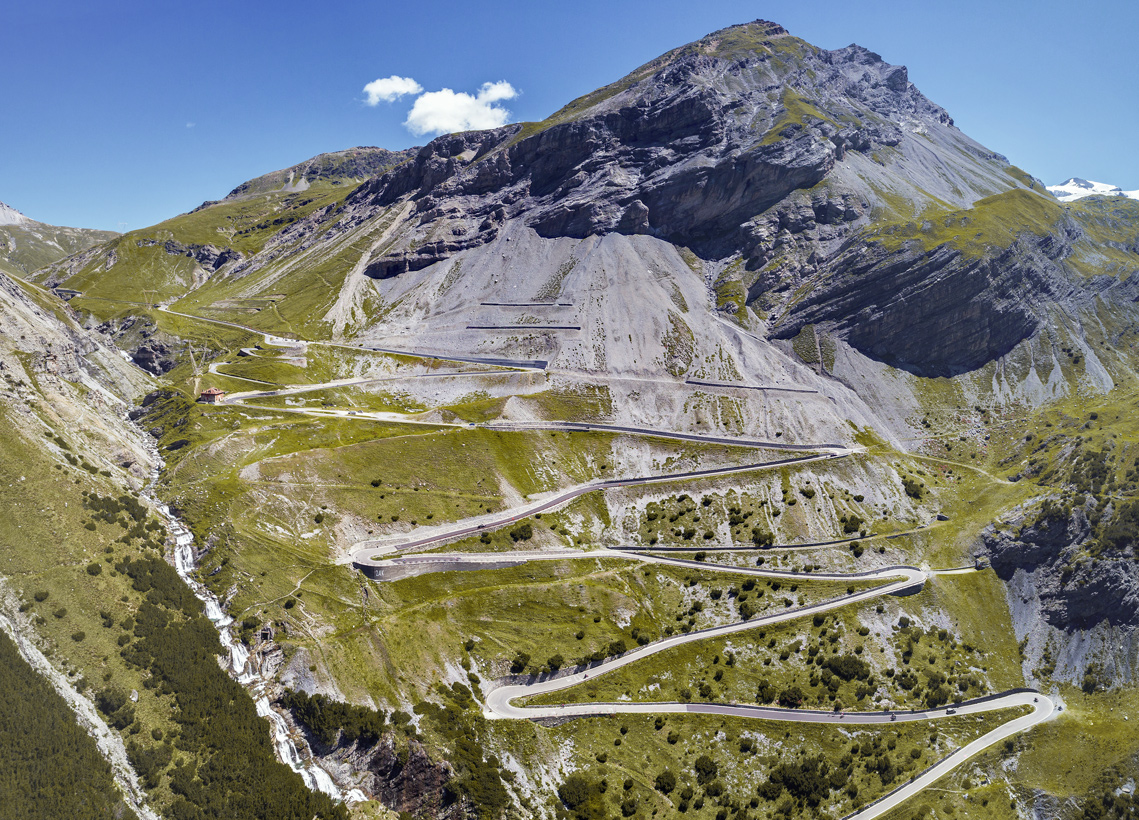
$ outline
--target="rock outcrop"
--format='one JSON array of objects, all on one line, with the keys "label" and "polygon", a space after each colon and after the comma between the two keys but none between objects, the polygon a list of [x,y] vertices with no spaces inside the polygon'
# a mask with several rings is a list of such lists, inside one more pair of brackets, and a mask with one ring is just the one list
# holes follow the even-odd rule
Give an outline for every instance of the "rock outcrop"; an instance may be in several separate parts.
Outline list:
[{"label": "rock outcrop", "polygon": [[[1021,239],[991,256],[972,256],[947,244],[928,250],[906,247],[895,251],[854,241],[835,257],[817,266],[815,286],[772,332],[776,338],[792,338],[806,325],[814,324],[842,338],[868,356],[925,377],[952,376],[971,371],[1002,356],[1035,333],[1058,298],[1078,296],[1057,263],[1060,252],[1052,236],[1044,240]],[[775,272],[755,284],[756,291],[781,285]]]},{"label": "rock outcrop", "polygon": [[1080,554],[1088,545],[1093,530],[1086,509],[1076,506],[1068,519],[1047,517],[1033,521],[1022,521],[1014,536],[1010,531],[988,527],[982,537],[983,549],[1001,579],[1010,582],[1018,570],[1033,575],[1043,618],[1049,625],[1066,630],[1088,629],[1104,622],[1112,626],[1139,627],[1139,567],[1131,554],[1102,554],[1094,561],[1078,560]]},{"label": "rock outcrop", "polygon": [[[494,223],[519,218],[545,237],[583,237],[614,232],[650,234],[716,256],[727,256],[738,246],[741,225],[797,191],[820,183],[847,151],[897,146],[903,135],[888,119],[908,115],[951,125],[949,115],[920,95],[908,82],[905,68],[885,64],[877,55],[856,47],[826,53],[789,36],[779,27],[762,21],[722,32],[668,54],[618,82],[571,104],[542,123],[441,137],[420,150],[413,160],[368,182],[354,193],[350,202],[385,207],[406,196],[415,200],[420,240],[414,254],[435,260],[495,238]],[[419,268],[407,250],[396,250],[392,266],[379,259],[369,270],[382,275]],[[813,96],[809,103],[791,88],[810,71]]]},{"label": "rock outcrop", "polygon": [[146,317],[129,316],[119,320],[112,320],[101,324],[96,328],[99,332],[112,338],[119,348],[128,351],[133,362],[140,367],[153,375],[159,376],[168,372],[178,364],[182,347],[172,338],[160,332],[152,320]]},{"label": "rock outcrop", "polygon": [[171,240],[144,239],[136,241],[139,247],[145,247],[161,245],[166,253],[173,256],[185,256],[193,259],[206,270],[211,272],[216,271],[229,263],[241,261],[245,257],[241,253],[231,248],[219,248],[211,244],[202,245],[196,244],[184,244]]},{"label": "rock outcrop", "polygon": [[449,763],[433,761],[424,746],[414,739],[398,739],[391,733],[385,734],[374,746],[362,747],[357,742],[327,745],[306,731],[305,736],[313,751],[321,760],[325,768],[338,773],[338,781],[352,784],[393,811],[431,820],[464,820],[474,816],[466,802],[448,790],[447,785],[456,776]]}]

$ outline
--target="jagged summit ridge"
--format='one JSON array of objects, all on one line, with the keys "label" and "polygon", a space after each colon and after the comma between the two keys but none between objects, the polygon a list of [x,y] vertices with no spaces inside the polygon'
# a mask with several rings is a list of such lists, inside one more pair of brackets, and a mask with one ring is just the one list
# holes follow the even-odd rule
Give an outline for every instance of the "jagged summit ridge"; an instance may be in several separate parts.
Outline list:
[{"label": "jagged summit ridge", "polygon": [[[520,225],[545,240],[578,239],[614,234],[651,237],[691,251],[708,265],[713,291],[739,294],[716,307],[776,338],[792,338],[805,323],[821,323],[875,358],[925,374],[945,375],[970,369],[1007,352],[1037,328],[1036,314],[1006,294],[1022,292],[1015,284],[993,290],[1001,276],[950,253],[904,260],[915,276],[900,277],[895,250],[859,259],[869,226],[938,209],[967,209],[987,197],[1027,188],[1030,199],[1046,196],[1029,177],[959,131],[946,110],[925,98],[910,80],[907,70],[856,44],[828,52],[763,21],[727,28],[662,55],[608,86],[579,98],[541,122],[442,136],[418,151],[413,159],[363,184],[346,200],[342,225],[350,228],[394,207],[407,208],[405,220],[359,269],[379,282],[425,269],[505,238]],[[866,271],[864,285],[852,288],[849,270]],[[502,245],[507,260],[520,245]],[[975,303],[945,298],[962,292]],[[959,274],[973,280],[960,291]]]},{"label": "jagged summit ridge", "polygon": [[[1127,278],[1130,241],[1099,255],[1078,221],[1093,216],[1060,207],[1039,182],[961,132],[946,111],[922,95],[904,68],[859,45],[820,50],[767,21],[726,28],[662,55],[614,82],[572,101],[543,121],[439,137],[347,193],[326,178],[302,193],[294,187],[326,167],[343,169],[341,151],[253,181],[220,206],[175,237],[185,248],[228,240],[243,255],[238,265],[196,268],[168,279],[171,293],[202,289],[195,301],[215,300],[222,310],[259,309],[263,297],[324,333],[396,346],[409,338],[432,350],[536,358],[604,372],[644,369],[673,359],[684,333],[677,316],[693,327],[734,325],[765,345],[793,340],[809,326],[871,359],[927,377],[967,373],[1006,355],[1046,326],[1057,298],[1074,308],[1085,292],[1080,280],[1109,262]],[[502,328],[514,321],[483,307],[562,295],[576,315],[553,322],[563,330],[519,335]],[[626,357],[608,323],[635,303],[643,318],[643,349]],[[133,247],[177,248],[156,235],[132,238]],[[604,304],[587,301],[617,268],[622,285],[606,285]],[[767,378],[780,369],[751,361],[738,370]],[[83,263],[97,277],[119,268],[108,253],[102,273]],[[678,283],[695,274],[701,283],[693,292]],[[1096,232],[1127,216],[1107,213]],[[696,356],[676,372],[700,371]],[[719,344],[709,330],[707,350]]]}]

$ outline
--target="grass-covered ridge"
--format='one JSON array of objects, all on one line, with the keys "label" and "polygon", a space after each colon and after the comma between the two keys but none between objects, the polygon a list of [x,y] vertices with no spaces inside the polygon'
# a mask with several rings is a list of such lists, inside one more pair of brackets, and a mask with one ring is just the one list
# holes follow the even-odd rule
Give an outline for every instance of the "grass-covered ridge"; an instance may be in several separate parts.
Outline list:
[{"label": "grass-covered ridge", "polygon": [[1064,208],[1055,200],[1025,189],[1018,188],[978,200],[970,209],[948,210],[934,206],[922,213],[921,218],[906,222],[881,224],[870,229],[867,238],[880,244],[889,250],[896,250],[914,242],[925,253],[945,244],[971,257],[983,256],[1008,248],[1019,236],[1027,234],[1041,239],[1051,233],[1064,216]]},{"label": "grass-covered ridge", "polygon": [[92,258],[82,270],[66,279],[64,286],[94,297],[121,302],[168,302],[181,297],[203,284],[201,267],[192,255],[195,248],[211,245],[220,250],[231,249],[244,256],[256,254],[280,231],[317,210],[341,201],[355,187],[319,182],[302,193],[278,192],[218,203],[177,216],[151,227],[127,233],[107,244],[103,253]]},{"label": "grass-covered ridge", "polygon": [[1078,200],[1065,206],[1068,213],[1082,229],[1083,235],[1076,243],[1076,252],[1071,260],[1072,266],[1083,275],[1092,276],[1106,273],[1123,279],[1139,270],[1139,202],[1125,197],[1107,197],[1095,196]]},{"label": "grass-covered ridge", "polygon": [[87,229],[60,227],[35,222],[25,225],[0,225],[0,271],[5,271],[19,277],[24,277],[71,254],[79,253],[99,244],[113,239],[118,235],[113,232]]}]

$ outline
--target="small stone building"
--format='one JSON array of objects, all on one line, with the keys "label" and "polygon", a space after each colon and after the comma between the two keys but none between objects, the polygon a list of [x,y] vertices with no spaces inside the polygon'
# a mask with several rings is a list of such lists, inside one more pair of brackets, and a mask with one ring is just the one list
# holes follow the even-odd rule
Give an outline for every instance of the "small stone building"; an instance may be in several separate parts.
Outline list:
[{"label": "small stone building", "polygon": [[226,392],[215,387],[212,387],[201,393],[198,401],[204,403],[219,403],[225,398]]}]

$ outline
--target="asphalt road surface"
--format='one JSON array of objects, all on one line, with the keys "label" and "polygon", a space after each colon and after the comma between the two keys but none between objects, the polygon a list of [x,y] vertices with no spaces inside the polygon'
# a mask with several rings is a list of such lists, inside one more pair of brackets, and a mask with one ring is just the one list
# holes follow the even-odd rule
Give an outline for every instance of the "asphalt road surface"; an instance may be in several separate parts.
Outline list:
[{"label": "asphalt road surface", "polygon": [[836,458],[853,451],[848,450],[765,462],[655,476],[625,478],[591,482],[567,489],[548,498],[490,516],[484,516],[456,525],[437,528],[429,535],[403,540],[386,539],[360,542],[352,554],[353,563],[359,567],[374,566],[370,553],[382,548],[391,551],[408,551],[486,531],[491,531],[536,514],[559,507],[585,494],[599,490],[720,476]]},{"label": "asphalt road surface", "polygon": [[841,451],[844,455],[854,451],[841,444],[826,443],[812,444],[794,444],[781,442],[688,433],[641,427],[572,422],[490,422],[480,425],[488,429],[507,430],[538,429],[623,433],[708,444],[713,444],[793,451]]}]

